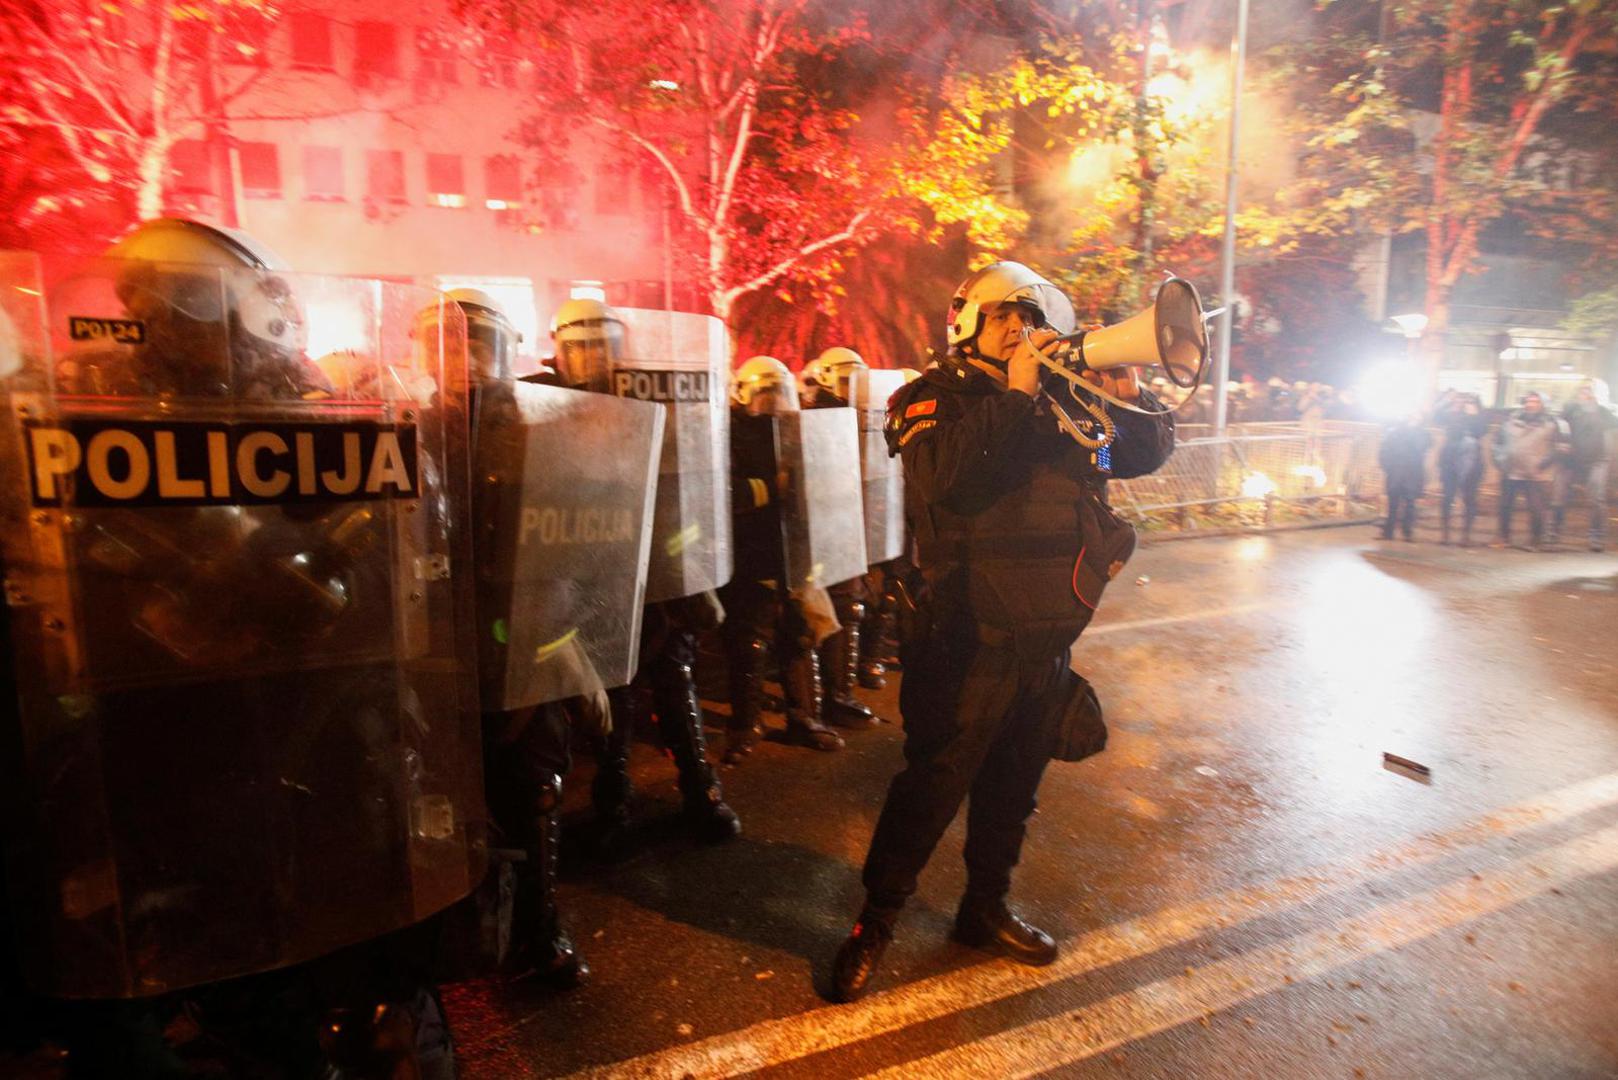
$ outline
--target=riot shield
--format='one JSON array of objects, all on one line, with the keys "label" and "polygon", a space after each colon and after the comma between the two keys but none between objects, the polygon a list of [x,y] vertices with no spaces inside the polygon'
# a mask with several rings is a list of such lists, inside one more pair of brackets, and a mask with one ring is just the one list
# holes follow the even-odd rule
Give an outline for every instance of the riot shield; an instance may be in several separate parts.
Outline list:
[{"label": "riot shield", "polygon": [[902,464],[899,459],[889,455],[884,428],[888,398],[904,385],[903,372],[896,369],[855,369],[850,376],[850,402],[858,417],[860,464],[867,556],[873,564],[887,562],[904,554],[906,542]]},{"label": "riot shield", "polygon": [[[0,257],[0,295],[37,297],[38,319],[19,319],[21,368],[0,384],[0,535],[19,708],[5,761],[12,804],[9,880],[27,970],[39,992],[68,997],[137,997],[296,963],[413,923],[468,894],[482,874],[485,845],[469,549],[461,522],[469,515],[464,324],[455,305],[405,285],[266,272],[105,260],[54,268],[47,289],[37,261]],[[308,347],[339,354],[337,379],[308,360]],[[437,310],[432,338],[411,333],[423,308]]]},{"label": "riot shield", "polygon": [[733,574],[733,556],[729,485],[728,345],[723,324],[712,316],[663,311],[618,309],[627,326],[626,354],[614,362],[614,391],[618,396],[663,403],[668,418],[660,463],[646,599],[649,603],[691,595],[726,584]]},{"label": "riot shield", "polygon": [[623,400],[601,394],[518,382],[493,381],[478,391],[475,449],[477,485],[476,548],[480,630],[479,659],[485,709],[512,709],[627,684],[636,671],[658,457],[662,446],[664,410],[652,403]]},{"label": "riot shield", "polygon": [[789,588],[832,585],[864,574],[868,568],[863,524],[857,424],[854,409],[841,407],[782,413],[775,416],[777,460],[784,476],[785,491],[782,503],[783,547]]}]

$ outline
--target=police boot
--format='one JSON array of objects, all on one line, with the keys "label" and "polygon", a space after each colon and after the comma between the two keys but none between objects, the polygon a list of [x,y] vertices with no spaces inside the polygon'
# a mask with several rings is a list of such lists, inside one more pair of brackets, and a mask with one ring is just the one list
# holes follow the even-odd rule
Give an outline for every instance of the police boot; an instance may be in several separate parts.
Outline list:
[{"label": "police boot", "polygon": [[1050,935],[1026,922],[1009,910],[1002,898],[986,900],[969,896],[962,900],[955,922],[953,936],[961,944],[995,953],[1027,965],[1042,966],[1052,963],[1057,957],[1057,947]]},{"label": "police boot", "polygon": [[640,696],[632,687],[618,687],[607,692],[613,719],[612,730],[592,741],[597,761],[597,771],[593,779],[591,793],[598,828],[597,845],[600,853],[609,857],[623,849],[628,837],[631,818],[630,809],[633,787],[629,772],[630,745],[640,709]]},{"label": "police boot", "polygon": [[706,757],[701,708],[690,665],[684,657],[665,654],[657,658],[653,674],[656,713],[660,734],[677,765],[685,819],[697,838],[706,842],[719,842],[740,835],[741,824],[735,812],[725,803],[720,782]]},{"label": "police boot", "polygon": [[822,690],[817,651],[811,646],[797,649],[782,671],[783,688],[786,698],[786,715],[787,727],[785,739],[788,743],[825,751],[841,750],[845,745],[843,739],[819,720],[822,709]]},{"label": "police boot", "polygon": [[514,931],[520,942],[512,957],[511,972],[515,978],[532,979],[556,989],[570,989],[580,985],[589,977],[589,969],[562,925],[555,898],[561,833],[558,811],[562,792],[562,777],[551,773],[541,782],[534,824],[534,840],[528,852],[529,861],[520,880]]},{"label": "police boot", "polygon": [[859,669],[860,619],[865,611],[863,603],[856,602],[849,605],[843,628],[826,639],[819,649],[819,665],[827,685],[823,703],[823,718],[828,724],[851,729],[865,729],[875,726],[880,722],[873,712],[853,696]]},{"label": "police boot", "polygon": [[748,641],[741,655],[728,656],[731,714],[727,725],[726,746],[722,761],[729,765],[738,764],[753,751],[762,733],[763,691],[762,674],[768,649],[767,642],[761,637],[754,637]]},{"label": "police boot", "polygon": [[853,1002],[863,996],[871,979],[876,973],[886,949],[892,940],[897,912],[880,912],[868,906],[862,912],[834,960],[829,998],[836,1002]]}]

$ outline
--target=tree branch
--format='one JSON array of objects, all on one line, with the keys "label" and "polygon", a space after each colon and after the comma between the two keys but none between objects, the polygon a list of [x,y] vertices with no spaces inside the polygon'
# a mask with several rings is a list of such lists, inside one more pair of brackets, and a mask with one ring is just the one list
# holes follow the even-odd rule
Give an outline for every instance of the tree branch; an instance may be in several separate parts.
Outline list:
[{"label": "tree branch", "polygon": [[842,230],[805,246],[753,278],[728,289],[722,294],[728,306],[741,296],[773,283],[806,259],[826,249],[853,239],[857,234],[860,227],[873,211],[869,207],[856,213]]}]

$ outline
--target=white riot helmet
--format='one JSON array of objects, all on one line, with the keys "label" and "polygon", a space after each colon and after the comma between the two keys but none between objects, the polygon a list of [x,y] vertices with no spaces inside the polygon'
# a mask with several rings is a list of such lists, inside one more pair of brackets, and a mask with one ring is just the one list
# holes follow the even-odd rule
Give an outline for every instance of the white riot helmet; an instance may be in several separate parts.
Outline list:
[{"label": "white riot helmet", "polygon": [[482,290],[464,287],[453,289],[446,295],[462,309],[466,323],[468,361],[472,377],[480,381],[492,379],[511,380],[517,349],[521,336],[498,301]]},{"label": "white riot helmet", "polygon": [[[308,336],[305,312],[284,275],[284,263],[260,243],[238,231],[178,218],[162,218],[140,224],[106,253],[127,263],[117,274],[116,292],[131,316],[143,324],[146,340],[142,350],[150,386],[165,392],[216,394],[233,392],[239,396],[311,396],[330,390],[303,355]],[[228,377],[220,365],[222,347],[228,350],[232,370]]]},{"label": "white riot helmet", "polygon": [[953,295],[946,325],[947,339],[952,349],[975,355],[976,338],[983,328],[985,311],[1000,304],[1013,303],[1025,306],[1036,315],[1036,325],[1053,329],[1064,336],[1076,330],[1076,315],[1068,298],[1052,283],[1022,264],[1008,261],[993,263],[977,271],[962,282]]},{"label": "white riot helmet", "polygon": [[625,339],[625,324],[615,311],[602,301],[585,298],[575,298],[567,301],[558,309],[551,322],[551,334],[555,347],[554,367],[564,386],[602,392],[610,391],[613,363],[623,354]]},{"label": "white riot helmet", "polygon": [[819,357],[805,366],[799,377],[805,390],[814,389],[832,396],[845,403],[849,400],[849,385],[852,372],[857,369],[866,370],[868,366],[861,356],[851,348],[836,346],[824,350]]},{"label": "white riot helmet", "polygon": [[775,357],[760,355],[748,359],[733,374],[731,396],[733,404],[752,415],[768,415],[799,410],[798,392],[790,370]]}]

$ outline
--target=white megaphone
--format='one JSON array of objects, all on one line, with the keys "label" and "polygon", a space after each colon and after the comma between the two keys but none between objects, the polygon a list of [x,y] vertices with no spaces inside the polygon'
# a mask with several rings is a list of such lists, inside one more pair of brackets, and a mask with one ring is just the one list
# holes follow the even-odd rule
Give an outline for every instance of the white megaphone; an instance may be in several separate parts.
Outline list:
[{"label": "white megaphone", "polygon": [[1059,340],[1074,344],[1069,356],[1077,355],[1077,362],[1067,361],[1071,367],[1100,370],[1125,366],[1159,365],[1173,383],[1185,389],[1196,385],[1208,357],[1208,340],[1200,299],[1194,286],[1184,279],[1172,277],[1162,283],[1152,306],[1118,324],[1065,336]]}]

